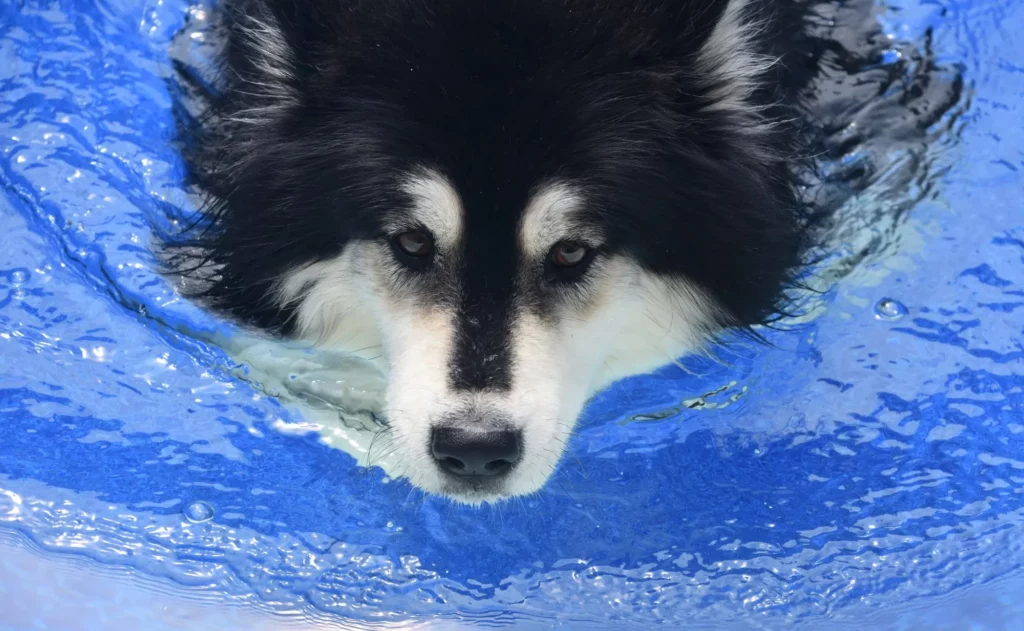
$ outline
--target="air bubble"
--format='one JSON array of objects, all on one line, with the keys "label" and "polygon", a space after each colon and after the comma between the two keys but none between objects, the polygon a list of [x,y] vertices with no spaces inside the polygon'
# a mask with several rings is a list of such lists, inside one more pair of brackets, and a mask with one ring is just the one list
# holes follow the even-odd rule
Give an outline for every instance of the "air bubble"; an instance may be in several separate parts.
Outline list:
[{"label": "air bubble", "polygon": [[17,285],[25,283],[28,279],[28,275],[25,271],[21,270],[15,270],[11,272],[10,277],[10,283]]},{"label": "air bubble", "polygon": [[196,523],[200,523],[208,521],[214,516],[214,508],[208,503],[202,501],[198,501],[187,505],[183,511],[184,516],[189,522]]},{"label": "air bubble", "polygon": [[876,318],[884,320],[895,321],[907,314],[907,308],[900,302],[891,298],[883,298],[876,303],[875,308]]}]

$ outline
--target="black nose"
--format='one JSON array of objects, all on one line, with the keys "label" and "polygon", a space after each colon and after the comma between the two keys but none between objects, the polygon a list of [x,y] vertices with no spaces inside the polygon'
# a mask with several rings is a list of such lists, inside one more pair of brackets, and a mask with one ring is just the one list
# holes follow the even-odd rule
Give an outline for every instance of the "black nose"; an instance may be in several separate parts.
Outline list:
[{"label": "black nose", "polygon": [[493,477],[503,475],[510,471],[519,458],[521,450],[521,436],[519,432],[508,430],[497,430],[483,431],[441,427],[433,429],[431,437],[431,453],[441,468],[454,475],[465,477]]}]

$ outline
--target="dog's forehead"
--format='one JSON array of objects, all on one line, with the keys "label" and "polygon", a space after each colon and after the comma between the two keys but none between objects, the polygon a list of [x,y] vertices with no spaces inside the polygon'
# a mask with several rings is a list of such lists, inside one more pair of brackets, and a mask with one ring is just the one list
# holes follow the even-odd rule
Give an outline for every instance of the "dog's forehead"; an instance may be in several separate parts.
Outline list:
[{"label": "dog's forehead", "polygon": [[[601,233],[595,225],[588,225],[583,221],[584,195],[580,189],[564,181],[551,181],[536,187],[526,195],[522,208],[491,208],[466,205],[451,179],[438,169],[422,168],[408,175],[401,187],[412,201],[406,214],[389,216],[386,227],[392,232],[421,225],[429,229],[440,247],[450,252],[463,249],[466,223],[473,223],[476,228],[473,236],[479,236],[480,232],[489,232],[487,222],[503,210],[518,215],[514,231],[503,235],[491,234],[486,235],[491,243],[504,236],[504,241],[517,243],[519,257],[525,261],[533,261],[544,256],[554,242],[565,239],[575,239],[593,243],[601,240]],[[502,250],[490,250],[489,255],[495,255]],[[507,226],[509,221],[499,221],[501,225]],[[477,216],[469,217],[470,212]]]}]

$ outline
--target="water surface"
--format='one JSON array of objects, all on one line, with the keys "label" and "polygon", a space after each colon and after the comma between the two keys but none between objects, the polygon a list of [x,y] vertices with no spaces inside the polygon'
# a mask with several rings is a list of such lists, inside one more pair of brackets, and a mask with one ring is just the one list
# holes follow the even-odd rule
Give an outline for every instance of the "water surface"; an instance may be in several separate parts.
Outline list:
[{"label": "water surface", "polygon": [[[548,628],[554,621],[567,628],[730,628],[1005,629],[1024,617],[1017,595],[1024,589],[1024,177],[1024,44],[1009,25],[1024,24],[1024,5],[1003,0],[902,1],[879,8],[885,40],[871,44],[882,53],[833,80],[887,86],[851,103],[820,162],[833,184],[815,193],[830,210],[829,254],[812,277],[824,291],[804,318],[769,336],[774,347],[742,345],[618,384],[594,400],[555,480],[541,494],[495,508],[468,509],[419,494],[378,467],[361,467],[358,427],[369,422],[380,377],[354,369],[342,358],[310,355],[244,334],[179,298],[172,283],[154,273],[153,233],[174,232],[195,205],[182,187],[182,166],[173,145],[171,39],[199,10],[179,0],[20,0],[0,7],[0,513],[0,629],[160,629],[413,627],[425,620]],[[897,124],[908,107],[916,116]]]}]

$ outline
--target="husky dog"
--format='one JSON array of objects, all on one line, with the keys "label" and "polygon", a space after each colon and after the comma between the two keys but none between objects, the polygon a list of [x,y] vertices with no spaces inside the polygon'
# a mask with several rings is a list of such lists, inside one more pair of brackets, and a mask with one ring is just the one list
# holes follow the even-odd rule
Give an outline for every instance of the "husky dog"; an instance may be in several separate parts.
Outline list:
[{"label": "husky dog", "polygon": [[725,329],[747,330],[777,315],[803,250],[802,208],[797,192],[801,129],[792,101],[800,81],[791,78],[786,41],[802,28],[803,10],[794,2],[745,0],[224,0],[218,8],[223,35],[218,76],[206,114],[188,130],[186,158],[209,201],[199,242],[210,270],[202,297],[243,323],[336,349],[383,357],[388,371],[385,411],[390,434],[411,483],[426,491],[472,504],[532,493],[551,476],[587,398],[616,379],[656,368],[703,347]]}]

